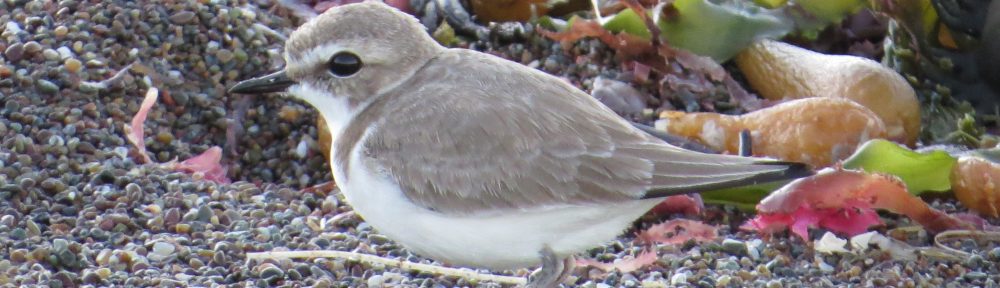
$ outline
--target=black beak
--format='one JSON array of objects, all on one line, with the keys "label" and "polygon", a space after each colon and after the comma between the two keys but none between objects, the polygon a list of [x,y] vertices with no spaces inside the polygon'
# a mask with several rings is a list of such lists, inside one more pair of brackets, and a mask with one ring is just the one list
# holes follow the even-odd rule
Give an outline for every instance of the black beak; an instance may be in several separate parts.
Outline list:
[{"label": "black beak", "polygon": [[274,92],[280,92],[297,83],[287,77],[285,70],[281,70],[271,74],[239,82],[228,90],[229,93],[254,94],[258,94]]}]

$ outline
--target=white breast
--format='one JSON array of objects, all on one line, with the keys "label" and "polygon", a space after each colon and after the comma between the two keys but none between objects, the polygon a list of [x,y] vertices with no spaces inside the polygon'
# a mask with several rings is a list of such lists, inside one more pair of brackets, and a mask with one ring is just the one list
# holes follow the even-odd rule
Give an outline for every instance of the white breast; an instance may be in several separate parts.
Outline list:
[{"label": "white breast", "polygon": [[[539,251],[547,245],[559,256],[571,255],[613,239],[620,234],[637,218],[657,204],[659,200],[645,200],[614,204],[581,206],[567,205],[529,208],[508,213],[492,213],[488,215],[455,217],[428,210],[409,201],[392,178],[385,174],[385,167],[370,167],[362,150],[365,145],[356,145],[351,153],[350,178],[345,178],[343,168],[333,163],[333,177],[353,209],[378,231],[419,255],[454,265],[495,269],[521,268],[537,265],[540,260]],[[343,97],[336,97],[306,84],[298,84],[290,88],[290,92],[320,108],[335,140],[357,112],[351,110]],[[359,141],[365,141],[367,132]]]}]

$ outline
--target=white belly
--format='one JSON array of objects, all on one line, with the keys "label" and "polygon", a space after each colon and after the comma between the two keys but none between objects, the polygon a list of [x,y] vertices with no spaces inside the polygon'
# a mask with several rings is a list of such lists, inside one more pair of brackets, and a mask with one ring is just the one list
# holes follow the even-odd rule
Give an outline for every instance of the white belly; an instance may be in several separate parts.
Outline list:
[{"label": "white belly", "polygon": [[636,219],[658,203],[656,199],[614,204],[582,206],[553,206],[479,216],[449,216],[420,207],[409,201],[390,177],[367,169],[358,152],[363,145],[358,145],[352,153],[350,179],[344,179],[339,167],[334,168],[335,178],[342,192],[355,211],[378,231],[417,254],[453,265],[494,269],[507,269],[534,266],[540,262],[539,251],[547,244],[558,256],[572,255],[611,240],[620,234]]}]

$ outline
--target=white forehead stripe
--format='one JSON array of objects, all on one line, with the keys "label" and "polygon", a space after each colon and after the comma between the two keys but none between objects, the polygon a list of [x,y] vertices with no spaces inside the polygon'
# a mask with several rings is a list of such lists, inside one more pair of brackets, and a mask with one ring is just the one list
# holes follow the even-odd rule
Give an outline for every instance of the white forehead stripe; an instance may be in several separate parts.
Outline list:
[{"label": "white forehead stripe", "polygon": [[332,43],[329,43],[315,47],[301,54],[300,58],[294,58],[288,59],[288,63],[293,63],[296,65],[311,65],[317,63],[326,63],[334,53],[344,50],[343,46]]}]

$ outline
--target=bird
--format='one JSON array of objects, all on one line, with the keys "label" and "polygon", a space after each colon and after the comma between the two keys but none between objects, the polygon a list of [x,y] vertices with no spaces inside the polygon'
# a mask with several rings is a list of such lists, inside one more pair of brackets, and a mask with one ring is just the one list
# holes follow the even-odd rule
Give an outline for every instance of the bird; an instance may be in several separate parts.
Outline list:
[{"label": "bird", "polygon": [[700,153],[673,146],[633,125],[586,93],[556,77],[509,60],[468,49],[447,48],[434,41],[414,17],[374,0],[334,7],[298,27],[284,44],[285,67],[279,71],[236,83],[228,92],[247,94],[279,92],[313,106],[326,121],[333,139],[330,160],[333,178],[355,212],[378,231],[415,254],[456,266],[500,270],[539,267],[528,278],[527,287],[557,287],[572,273],[573,255],[614,239],[665,197],[802,177],[812,171],[803,164],[771,159]]}]

